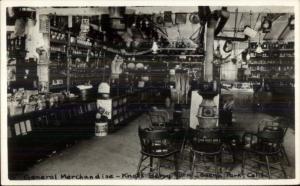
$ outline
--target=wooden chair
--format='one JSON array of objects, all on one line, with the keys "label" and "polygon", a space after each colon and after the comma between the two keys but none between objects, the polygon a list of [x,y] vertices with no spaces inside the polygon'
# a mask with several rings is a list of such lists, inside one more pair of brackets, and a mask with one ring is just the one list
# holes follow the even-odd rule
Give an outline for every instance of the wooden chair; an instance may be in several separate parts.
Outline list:
[{"label": "wooden chair", "polygon": [[283,155],[286,161],[288,166],[290,166],[290,162],[287,155],[285,148],[283,144],[284,143],[284,139],[288,129],[288,125],[283,121],[278,121],[278,118],[273,119],[275,120],[264,121],[266,122],[261,122],[258,127],[258,132],[266,130],[281,130],[283,133],[282,141],[281,141],[280,146],[282,157]]},{"label": "wooden chair", "polygon": [[150,127],[153,128],[163,128],[167,126],[170,120],[168,112],[166,110],[156,109],[151,109],[148,113],[150,120],[151,123]]},{"label": "wooden chair", "polygon": [[[157,169],[158,176],[160,176],[160,160],[173,156],[173,161],[175,168],[175,175],[178,180],[178,164],[177,159],[179,151],[179,150],[174,147],[173,144],[172,133],[169,132],[171,131],[163,130],[152,130],[148,128],[143,129],[139,126],[138,132],[140,140],[141,148],[141,157],[138,165],[137,174],[138,175],[144,170],[149,167],[150,167],[150,173],[153,173],[153,160],[155,157],[158,161]],[[142,169],[141,168],[143,162],[149,158],[150,160],[150,164]]]},{"label": "wooden chair", "polygon": [[[213,157],[213,159],[215,167],[215,177],[218,178],[222,172],[222,171],[221,167],[219,172],[218,169],[222,164],[222,152],[223,146],[220,138],[219,129],[210,129],[200,128],[194,129],[190,128],[189,132],[189,136],[191,147],[191,155],[192,159],[191,170],[191,178],[193,178],[197,159],[197,157],[201,157],[199,159],[199,163],[205,163],[208,159],[209,157]],[[219,158],[219,162],[218,164],[218,160]]]},{"label": "wooden chair", "polygon": [[[281,146],[283,138],[283,133],[282,129],[277,128],[276,130],[273,128],[263,129],[265,130],[260,131],[256,134],[250,133],[245,133],[243,138],[244,148],[243,154],[242,173],[244,176],[244,171],[246,164],[247,160],[251,161],[257,164],[258,169],[262,170],[261,167],[264,166],[267,168],[267,173],[269,180],[271,177],[271,168],[273,168],[281,171],[286,179],[287,177],[285,170],[283,166],[283,161],[281,153]],[[279,165],[279,167],[275,166]]]}]

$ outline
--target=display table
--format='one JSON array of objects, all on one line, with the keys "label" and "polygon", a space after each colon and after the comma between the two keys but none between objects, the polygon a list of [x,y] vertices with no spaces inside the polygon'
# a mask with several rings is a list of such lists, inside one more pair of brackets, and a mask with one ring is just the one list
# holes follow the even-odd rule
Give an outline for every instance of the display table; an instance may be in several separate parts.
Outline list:
[{"label": "display table", "polygon": [[11,117],[8,117],[8,147],[9,167],[11,171],[15,171],[24,169],[35,162],[61,150],[72,144],[76,141],[93,136],[94,136],[95,120],[95,116],[97,109],[95,101],[89,101],[85,102],[72,100],[74,101],[66,103],[62,105],[55,107]]}]

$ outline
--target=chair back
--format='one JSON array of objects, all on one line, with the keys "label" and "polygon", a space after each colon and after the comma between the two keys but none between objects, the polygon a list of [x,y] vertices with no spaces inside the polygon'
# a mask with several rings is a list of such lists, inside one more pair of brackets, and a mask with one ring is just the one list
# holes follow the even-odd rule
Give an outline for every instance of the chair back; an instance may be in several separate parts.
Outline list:
[{"label": "chair back", "polygon": [[141,147],[142,151],[150,154],[152,153],[156,153],[160,152],[160,153],[165,151],[169,148],[172,143],[172,137],[170,132],[166,130],[161,129],[159,130],[152,130],[148,128],[143,129],[140,127],[139,126],[138,132],[140,140]]},{"label": "chair back", "polygon": [[200,143],[208,143],[221,144],[221,141],[220,130],[216,128],[200,128],[194,129],[190,128],[189,131],[189,135],[190,141],[192,145],[196,145]]},{"label": "chair back", "polygon": [[168,112],[166,110],[160,109],[155,108],[157,107],[152,107],[150,111],[148,113],[150,119],[151,125],[151,127],[165,127],[167,122],[169,122],[170,118]]},{"label": "chair back", "polygon": [[277,118],[273,120],[266,120],[268,119],[262,120],[261,120],[258,126],[258,132],[260,132],[260,131],[268,129],[269,130],[282,130],[283,132],[284,137],[287,131],[289,126],[287,122],[283,119]]},{"label": "chair back", "polygon": [[268,153],[275,153],[279,151],[280,149],[280,144],[282,143],[284,135],[284,132],[282,128],[276,127],[278,128],[265,127],[264,130],[257,133],[257,151]]}]

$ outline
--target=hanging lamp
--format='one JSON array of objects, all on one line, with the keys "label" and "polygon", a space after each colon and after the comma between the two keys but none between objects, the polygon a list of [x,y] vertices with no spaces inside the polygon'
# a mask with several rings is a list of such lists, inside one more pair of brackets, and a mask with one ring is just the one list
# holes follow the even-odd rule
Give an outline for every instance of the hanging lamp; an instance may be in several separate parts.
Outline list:
[{"label": "hanging lamp", "polygon": [[259,42],[257,47],[255,51],[257,53],[259,53],[257,54],[263,53],[263,50],[261,46],[260,39],[260,31],[259,33]]},{"label": "hanging lamp", "polygon": [[158,49],[159,49],[156,41],[153,41],[152,48],[151,47],[152,51],[153,54],[157,54]]}]

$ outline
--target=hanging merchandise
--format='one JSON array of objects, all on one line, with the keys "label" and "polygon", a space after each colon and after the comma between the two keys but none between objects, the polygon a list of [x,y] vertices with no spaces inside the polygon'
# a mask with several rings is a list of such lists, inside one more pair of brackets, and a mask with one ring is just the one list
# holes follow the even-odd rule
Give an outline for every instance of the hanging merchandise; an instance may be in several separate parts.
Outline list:
[{"label": "hanging merchandise", "polygon": [[233,44],[232,41],[228,40],[227,39],[223,47],[223,51],[227,53],[231,52],[233,48]]},{"label": "hanging merchandise", "polygon": [[256,35],[257,33],[258,32],[248,26],[246,26],[244,30],[244,34],[250,37],[250,38],[254,38]]},{"label": "hanging merchandise", "polygon": [[22,18],[20,18],[16,20],[15,23],[15,29],[14,34],[16,37],[23,36],[24,36],[25,32],[25,26],[26,24],[24,19]]},{"label": "hanging merchandise", "polygon": [[272,27],[272,23],[271,19],[267,16],[265,17],[264,18],[264,19],[261,24],[261,26],[263,33],[269,33],[270,32]]},{"label": "hanging merchandise", "polygon": [[173,25],[172,15],[172,11],[165,11],[164,14],[164,20],[165,26],[169,26]]},{"label": "hanging merchandise", "polygon": [[164,23],[164,18],[160,15],[156,17],[156,23],[160,26],[162,26]]},{"label": "hanging merchandise", "polygon": [[113,60],[111,64],[111,68],[112,76],[113,79],[118,79],[120,74],[122,73],[121,65],[122,65],[124,61],[122,57],[118,55],[116,55]]},{"label": "hanging merchandise", "polygon": [[186,23],[187,13],[175,13],[175,23],[178,24],[185,24]]},{"label": "hanging merchandise", "polygon": [[[29,18],[27,21],[27,28],[26,33],[27,37],[26,38],[25,47],[27,51],[25,59],[33,58],[39,60],[40,55],[47,55],[46,54],[41,52],[45,51],[44,47],[44,43],[43,34],[39,32],[39,27],[36,23],[36,20],[32,18]],[[37,51],[39,51],[40,54],[39,55]],[[42,57],[44,56],[40,56]]]},{"label": "hanging merchandise", "polygon": [[185,95],[185,99],[184,102],[187,103],[187,96],[190,89],[189,79],[189,75],[188,71],[180,69],[177,69],[175,75],[175,86],[177,94],[177,102],[178,104],[183,102],[183,98]]},{"label": "hanging merchandise", "polygon": [[288,24],[291,30],[294,30],[295,24],[294,26],[295,20],[295,19],[294,15],[291,15],[289,19],[289,23]]},{"label": "hanging merchandise", "polygon": [[190,13],[189,19],[192,24],[199,24],[200,20],[200,19],[197,13],[192,13],[191,15]]},{"label": "hanging merchandise", "polygon": [[85,40],[88,32],[89,32],[90,25],[89,24],[89,19],[87,18],[84,18],[82,19],[81,20],[80,30],[79,37],[80,38],[83,40]]}]

